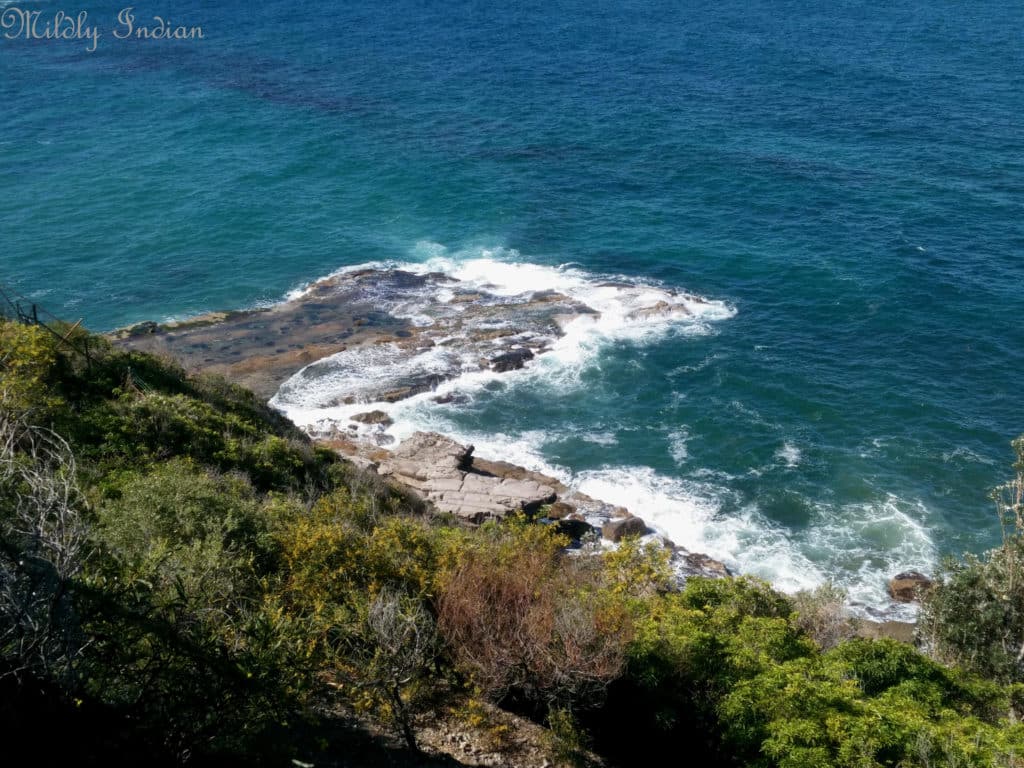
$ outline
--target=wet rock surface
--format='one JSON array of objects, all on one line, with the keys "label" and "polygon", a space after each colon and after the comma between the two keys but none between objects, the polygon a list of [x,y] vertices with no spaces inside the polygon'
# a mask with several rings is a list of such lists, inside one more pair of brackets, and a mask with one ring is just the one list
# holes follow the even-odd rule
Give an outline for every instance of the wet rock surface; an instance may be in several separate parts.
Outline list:
[{"label": "wet rock surface", "polygon": [[353,421],[365,424],[378,424],[386,426],[393,424],[393,420],[386,412],[379,410],[367,412],[354,415],[349,418]]},{"label": "wet rock surface", "polygon": [[121,347],[174,356],[187,368],[206,370],[222,374],[268,399],[280,390],[282,399],[301,391],[308,401],[309,385],[323,379],[323,397],[308,404],[323,407],[331,400],[354,402],[394,402],[434,389],[443,382],[476,370],[511,371],[520,369],[564,334],[564,325],[583,315],[597,315],[589,306],[554,291],[528,292],[512,297],[465,288],[455,279],[439,273],[420,274],[398,269],[368,269],[341,273],[316,282],[298,296],[272,307],[236,312],[217,312],[180,322],[158,325],[150,321],[113,332],[109,337]]},{"label": "wet rock surface", "polygon": [[897,574],[890,581],[888,587],[889,593],[895,601],[907,603],[917,602],[920,598],[932,585],[932,580],[923,574],[916,571],[910,571]]}]

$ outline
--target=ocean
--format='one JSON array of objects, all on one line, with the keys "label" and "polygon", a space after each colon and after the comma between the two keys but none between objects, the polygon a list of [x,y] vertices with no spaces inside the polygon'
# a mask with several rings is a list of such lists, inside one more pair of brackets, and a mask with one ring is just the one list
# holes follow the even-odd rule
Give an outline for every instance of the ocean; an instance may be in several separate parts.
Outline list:
[{"label": "ocean", "polygon": [[[0,282],[56,314],[100,331],[136,322],[272,304],[326,273],[370,263],[445,273],[507,293],[553,288],[601,306],[601,320],[578,327],[523,371],[457,383],[469,399],[456,408],[417,398],[396,406],[395,435],[430,427],[476,444],[478,453],[548,470],[592,495],[626,505],[674,540],[791,591],[832,580],[869,616],[908,616],[887,601],[885,580],[902,569],[932,570],[943,555],[987,549],[999,540],[999,524],[987,492],[1012,472],[1010,440],[1024,431],[1018,381],[1024,357],[1024,65],[1024,6],[1018,2],[868,2],[560,0],[503,4],[369,0],[184,3],[135,5],[133,37],[117,39],[119,3],[4,3],[0,11]],[[632,319],[636,295],[684,291],[708,300],[693,316],[649,323]],[[96,26],[100,38],[32,39],[17,26],[29,8],[41,11],[36,32],[59,11]],[[277,400],[299,421],[316,419],[315,397]],[[159,39],[154,29],[202,29],[188,39]]]}]

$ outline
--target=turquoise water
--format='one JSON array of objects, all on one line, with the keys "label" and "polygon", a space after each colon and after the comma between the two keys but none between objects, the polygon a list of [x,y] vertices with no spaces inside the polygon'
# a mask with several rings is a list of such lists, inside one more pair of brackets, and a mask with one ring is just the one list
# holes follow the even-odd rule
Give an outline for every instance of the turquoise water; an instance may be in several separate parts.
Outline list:
[{"label": "turquoise water", "polygon": [[[625,496],[671,533],[790,588],[832,578],[850,586],[856,600],[881,608],[883,578],[901,567],[929,568],[942,553],[984,549],[999,535],[986,491],[1009,473],[1009,440],[1024,430],[1018,383],[1024,349],[1024,125],[1024,6],[1015,2],[798,3],[794,2],[529,2],[513,6],[350,1],[139,5],[139,19],[160,15],[204,29],[202,41],[115,40],[108,31],[91,54],[85,41],[0,39],[0,280],[54,312],[103,330],[127,323],[279,301],[288,290],[343,266],[372,261],[491,260],[621,275],[694,292],[728,304],[736,314],[695,331],[609,337],[580,361],[481,388],[469,406],[415,417],[486,444],[563,473],[586,488]],[[44,12],[88,10],[95,24],[112,31],[119,4],[23,4]]]}]

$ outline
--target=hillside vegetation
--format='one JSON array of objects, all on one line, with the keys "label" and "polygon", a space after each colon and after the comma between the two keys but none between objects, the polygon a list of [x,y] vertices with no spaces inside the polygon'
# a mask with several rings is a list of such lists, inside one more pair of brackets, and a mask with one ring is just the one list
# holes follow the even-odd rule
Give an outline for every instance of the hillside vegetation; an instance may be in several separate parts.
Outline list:
[{"label": "hillside vegetation", "polygon": [[[523,520],[471,529],[426,513],[419,503],[321,449],[251,394],[216,378],[189,376],[168,360],[114,350],[92,336],[89,359],[73,350],[85,332],[70,329],[69,344],[40,328],[0,322],[0,716],[11,744],[40,764],[71,757],[75,763],[346,765],[344,734],[351,723],[374,724],[399,736],[414,756],[419,725],[438,711],[480,721],[487,700],[547,725],[552,758],[568,764],[601,758],[610,765],[633,765],[639,747],[660,747],[706,766],[1024,766],[1024,726],[1016,724],[1022,701],[1021,546],[1013,528],[1001,553],[949,565],[925,610],[924,633],[934,658],[896,641],[856,639],[836,616],[834,591],[791,599],[752,579],[690,580],[678,590],[663,554],[632,541],[605,555],[575,556],[550,528]],[[52,728],[55,739],[30,743],[26,734]]]}]

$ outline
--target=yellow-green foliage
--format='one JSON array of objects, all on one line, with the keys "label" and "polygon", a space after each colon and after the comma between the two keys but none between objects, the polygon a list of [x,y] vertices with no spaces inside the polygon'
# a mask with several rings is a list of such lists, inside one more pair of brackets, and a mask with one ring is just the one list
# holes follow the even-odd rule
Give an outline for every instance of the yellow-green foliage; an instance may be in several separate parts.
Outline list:
[{"label": "yellow-green foliage", "polygon": [[0,320],[0,394],[10,409],[20,412],[30,412],[32,421],[48,423],[51,411],[59,407],[63,400],[50,390],[58,358],[56,346],[57,339],[41,328]]},{"label": "yellow-green foliage", "polygon": [[259,504],[248,481],[240,476],[217,476],[199,468],[191,461],[178,459],[159,465],[145,473],[133,473],[120,477],[115,497],[98,501],[96,536],[114,560],[120,578],[143,583],[164,600],[200,596],[206,607],[220,609],[238,599],[238,589],[255,590],[255,564],[261,545],[263,523],[259,513]]},{"label": "yellow-green foliage", "polygon": [[645,598],[660,592],[666,592],[673,584],[673,576],[669,561],[670,550],[655,544],[642,544],[638,538],[628,537],[615,549],[605,553],[602,558],[609,587],[614,594],[626,597]]},{"label": "yellow-green foliage", "polygon": [[999,725],[1005,698],[998,689],[976,681],[965,683],[954,674],[929,661],[908,646],[889,640],[854,640],[825,655],[811,655],[762,669],[758,674],[741,680],[723,699],[720,709],[733,750],[751,755],[749,764],[793,768],[817,766],[857,767],[896,764],[903,766],[952,765],[975,766],[1010,765],[1009,754],[1021,754],[1023,729]]}]

